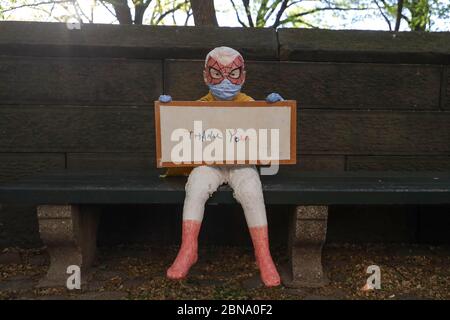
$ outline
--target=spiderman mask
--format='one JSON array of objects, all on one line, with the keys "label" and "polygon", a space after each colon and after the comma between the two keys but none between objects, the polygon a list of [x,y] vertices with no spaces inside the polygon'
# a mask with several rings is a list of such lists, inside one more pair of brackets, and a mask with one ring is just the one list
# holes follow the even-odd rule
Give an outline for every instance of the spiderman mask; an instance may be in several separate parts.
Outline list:
[{"label": "spiderman mask", "polygon": [[245,80],[244,60],[243,59],[239,52],[231,48],[225,47],[214,48],[208,55],[205,62],[204,79],[209,88],[212,95],[219,100],[232,100],[240,91]]}]

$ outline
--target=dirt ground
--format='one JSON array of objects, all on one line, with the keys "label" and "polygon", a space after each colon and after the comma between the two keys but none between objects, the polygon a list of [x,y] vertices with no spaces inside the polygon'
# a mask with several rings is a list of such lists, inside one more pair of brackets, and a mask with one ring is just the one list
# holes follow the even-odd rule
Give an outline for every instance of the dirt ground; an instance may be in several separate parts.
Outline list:
[{"label": "dirt ground", "polygon": [[[270,289],[262,287],[255,264],[251,248],[227,247],[201,247],[198,263],[192,269],[188,278],[180,282],[167,280],[164,272],[176,255],[177,247],[120,246],[116,247],[100,247],[99,256],[87,283],[82,285],[82,289],[69,291],[65,288],[36,289],[35,285],[45,273],[48,266],[48,257],[43,249],[26,250],[14,248],[8,248],[0,251],[0,299],[87,299],[91,300],[120,299],[304,299],[450,299],[450,247],[402,245],[328,245],[324,250],[324,266],[331,283],[321,289],[291,289],[282,286]],[[370,275],[365,272],[369,265],[378,265],[381,270],[381,289],[366,291],[361,290]],[[286,248],[273,248],[274,259],[279,266],[285,266]]]}]

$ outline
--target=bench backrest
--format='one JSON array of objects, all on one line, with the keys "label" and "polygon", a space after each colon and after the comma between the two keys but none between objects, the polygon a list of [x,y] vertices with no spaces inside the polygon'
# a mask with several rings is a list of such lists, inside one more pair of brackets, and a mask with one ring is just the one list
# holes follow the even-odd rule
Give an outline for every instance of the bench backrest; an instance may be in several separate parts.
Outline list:
[{"label": "bench backrest", "polygon": [[412,33],[402,33],[393,38],[392,33],[350,31],[246,29],[92,25],[83,25],[81,30],[68,30],[64,24],[17,22],[0,22],[0,180],[52,167],[63,168],[155,168],[155,141],[153,125],[153,101],[163,92],[170,94],[176,99],[195,100],[207,92],[201,76],[204,55],[214,46],[227,45],[239,49],[247,60],[248,73],[245,92],[257,99],[263,99],[269,92],[278,92],[285,98],[298,100],[298,152],[299,164],[292,170],[450,170],[450,35],[429,33],[416,36]]}]

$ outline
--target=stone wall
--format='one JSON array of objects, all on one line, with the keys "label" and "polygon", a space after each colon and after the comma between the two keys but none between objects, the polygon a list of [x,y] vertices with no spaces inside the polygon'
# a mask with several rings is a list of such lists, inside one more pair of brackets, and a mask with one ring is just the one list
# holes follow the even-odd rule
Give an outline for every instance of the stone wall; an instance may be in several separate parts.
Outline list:
[{"label": "stone wall", "polygon": [[[202,80],[202,62],[209,49],[222,45],[230,46],[242,52],[247,63],[247,81],[243,91],[257,99],[263,99],[269,92],[278,92],[284,97],[298,101],[298,164],[293,170],[324,171],[365,170],[388,171],[450,171],[450,33],[399,33],[364,31],[339,31],[296,29],[262,29],[93,25],[83,25],[80,30],[68,30],[64,23],[0,22],[0,182],[52,168],[126,168],[155,170],[153,102],[163,92],[178,100],[196,99],[207,92]],[[333,241],[382,241],[439,242],[448,241],[449,207],[331,207],[328,240]],[[100,229],[101,243],[134,242],[174,243],[179,235],[181,207],[105,207]],[[238,244],[248,240],[243,215],[239,206],[207,208],[207,216],[201,237],[213,244]],[[0,210],[0,246],[14,245],[39,246],[35,210],[29,206],[4,206]],[[274,238],[284,242],[287,221],[286,207],[268,208]]]}]

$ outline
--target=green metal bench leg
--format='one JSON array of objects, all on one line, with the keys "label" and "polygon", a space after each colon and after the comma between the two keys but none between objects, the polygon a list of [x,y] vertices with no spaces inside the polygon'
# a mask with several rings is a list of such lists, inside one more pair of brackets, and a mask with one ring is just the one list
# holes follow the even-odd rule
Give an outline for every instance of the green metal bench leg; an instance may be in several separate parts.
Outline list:
[{"label": "green metal bench leg", "polygon": [[46,276],[39,282],[38,287],[52,287],[65,286],[68,277],[67,270],[68,266],[73,265],[79,266],[81,270],[81,278],[83,282],[88,274],[89,268],[95,259],[96,249],[96,239],[98,220],[99,214],[91,208],[81,207],[74,205],[40,205],[37,209],[40,236],[47,248],[50,258],[50,265]]},{"label": "green metal bench leg", "polygon": [[328,280],[323,271],[322,262],[322,248],[326,238],[328,211],[328,206],[297,206],[294,211],[290,227],[289,238],[289,260],[290,273],[284,282],[285,286],[297,288],[306,287],[320,287],[327,284]]}]

